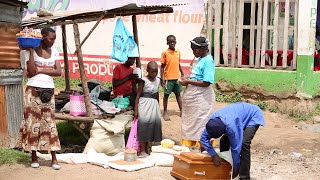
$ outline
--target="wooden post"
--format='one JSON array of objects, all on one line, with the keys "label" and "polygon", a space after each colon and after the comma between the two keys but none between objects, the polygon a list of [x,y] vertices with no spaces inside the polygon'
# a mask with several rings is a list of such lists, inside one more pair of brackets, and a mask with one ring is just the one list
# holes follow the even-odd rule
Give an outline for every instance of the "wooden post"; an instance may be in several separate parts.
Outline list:
[{"label": "wooden post", "polygon": [[241,67],[242,65],[242,55],[243,39],[243,26],[244,10],[244,0],[240,0],[239,11],[238,10],[239,14],[239,18],[238,25],[239,25],[238,30],[238,67]]},{"label": "wooden post", "polygon": [[264,0],[264,4],[263,17],[263,22],[262,39],[261,56],[261,68],[264,68],[265,67],[266,53],[265,53],[267,42],[268,26],[268,6],[269,2],[268,0]]},{"label": "wooden post", "polygon": [[65,76],[65,85],[66,85],[65,89],[66,91],[70,91],[70,83],[69,70],[68,57],[67,44],[66,29],[66,25],[62,25],[61,27],[62,29],[62,33],[63,49],[64,62]]},{"label": "wooden post", "polygon": [[251,17],[250,26],[250,52],[249,63],[249,67],[254,67],[254,44],[255,28],[255,20],[256,4],[256,0],[252,0],[251,5],[251,15],[250,19]]},{"label": "wooden post", "polygon": [[282,67],[285,68],[287,67],[287,57],[288,43],[289,23],[289,18],[290,4],[290,0],[286,0],[285,5],[285,13],[284,30],[284,39],[283,48],[282,63]]},{"label": "wooden post", "polygon": [[80,34],[78,24],[73,24],[74,34],[75,43],[77,50],[78,48],[77,55],[78,61],[80,73],[82,87],[84,92],[85,103],[87,112],[87,116],[92,116],[92,112],[90,99],[89,90],[87,86],[87,82],[84,67],[82,51],[80,47]]},{"label": "wooden post", "polygon": [[273,57],[272,66],[274,69],[277,65],[277,56],[278,44],[278,40],[279,36],[278,38],[279,32],[278,34],[279,24],[279,7],[280,5],[279,0],[275,0],[275,7],[274,22],[273,26],[274,30],[273,45]]},{"label": "wooden post", "polygon": [[298,13],[299,9],[299,0],[295,0],[295,12],[294,21],[295,19],[294,26],[294,55],[292,67],[295,71],[296,68],[297,58],[298,40],[298,19],[299,11]]},{"label": "wooden post", "polygon": [[[133,15],[132,17],[132,21],[133,29],[134,39],[138,47],[139,51],[139,56],[140,54],[139,41],[138,37],[138,33],[137,24],[136,15]],[[140,57],[137,57],[136,60],[136,66],[137,68],[141,68],[141,62]]]},{"label": "wooden post", "polygon": [[231,20],[232,42],[231,55],[232,53],[231,67],[235,67],[236,51],[236,44],[237,46],[236,37],[237,39],[236,32],[236,19],[237,1],[233,0],[231,2],[231,10],[230,8],[231,16],[232,17]]},{"label": "wooden post", "polygon": [[262,20],[262,0],[258,0],[258,15],[257,26],[257,30],[256,47],[256,61],[255,66],[256,68],[260,68],[260,62],[261,56],[260,58],[261,52],[261,39],[262,31],[261,33],[262,27],[261,28]]},{"label": "wooden post", "polygon": [[212,39],[212,25],[213,21],[212,23],[213,19],[213,0],[208,0],[207,5],[207,30],[206,35],[210,43],[209,51],[210,55],[212,53],[211,51],[212,41],[211,43]]},{"label": "wooden post", "polygon": [[229,50],[229,18],[230,8],[229,0],[225,0],[224,3],[223,23],[223,52],[224,66],[228,66],[229,62],[228,58]]},{"label": "wooden post", "polygon": [[74,54],[76,54],[80,47],[81,49],[82,46],[86,41],[89,37],[99,24],[101,21],[105,16],[106,15],[102,15],[97,21],[96,23],[89,32],[86,36],[82,41],[80,44],[80,46],[75,50]]},{"label": "wooden post", "polygon": [[215,65],[220,65],[220,39],[221,15],[221,0],[215,0],[215,22],[214,39],[214,53]]},{"label": "wooden post", "polygon": [[0,115],[1,113],[0,120],[0,146],[7,146],[8,144],[8,125],[7,118],[6,97],[5,87],[4,85],[0,85]]}]

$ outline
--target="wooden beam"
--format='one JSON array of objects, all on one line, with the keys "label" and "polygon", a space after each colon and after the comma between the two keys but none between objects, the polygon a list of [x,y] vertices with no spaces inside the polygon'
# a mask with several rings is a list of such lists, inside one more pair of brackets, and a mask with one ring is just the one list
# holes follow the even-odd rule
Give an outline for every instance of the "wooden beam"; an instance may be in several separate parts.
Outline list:
[{"label": "wooden beam", "polygon": [[[57,20],[49,20],[45,22],[41,21],[40,22],[24,21],[22,25],[23,27],[38,28],[42,28],[47,27],[64,25],[71,24],[76,24],[88,22],[95,21],[101,16],[101,12],[98,17],[97,13],[96,15],[77,16],[71,17],[61,18]],[[168,13],[172,13],[172,9],[169,9],[165,11],[154,11],[146,13],[144,10],[140,11],[134,10],[126,11],[112,12],[108,13],[104,12],[105,17],[103,19],[114,18],[118,16],[123,16],[140,15],[151,14]]]},{"label": "wooden beam", "polygon": [[215,21],[214,38],[214,53],[215,65],[219,65],[220,63],[220,33],[221,27],[220,29],[221,23],[221,6],[222,8],[221,0],[215,0]]},{"label": "wooden beam", "polygon": [[94,122],[94,119],[99,117],[94,116],[88,117],[77,117],[71,116],[67,114],[55,113],[55,119],[62,120],[71,121],[86,122],[90,123]]},{"label": "wooden beam", "polygon": [[240,0],[239,11],[238,10],[239,14],[238,29],[238,67],[241,67],[242,65],[242,55],[243,39],[243,26],[244,10],[244,0]]},{"label": "wooden beam", "polygon": [[79,46],[75,51],[74,54],[78,53],[77,52],[82,46],[90,36],[99,24],[100,24],[101,20],[104,20],[102,19],[106,16],[104,15],[102,15],[96,22],[96,23],[91,29],[84,39],[82,41]]},{"label": "wooden beam", "polygon": [[[134,39],[138,47],[139,51],[139,56],[140,54],[139,42],[138,33],[137,22],[136,15],[133,15],[132,17],[132,21],[133,29]],[[137,68],[141,68],[141,62],[140,57],[137,57],[136,60],[136,66]]]},{"label": "wooden beam", "polygon": [[7,137],[8,139],[8,129],[7,116],[6,105],[6,101],[5,86],[1,85],[0,86],[0,120],[0,146],[2,145],[7,146],[8,144]]},{"label": "wooden beam", "polygon": [[294,18],[295,22],[294,23],[294,50],[293,54],[294,53],[292,68],[293,69],[295,70],[296,69],[297,57],[298,41],[298,22],[299,6],[299,0],[295,0],[295,13]]},{"label": "wooden beam", "polygon": [[212,32],[213,16],[213,0],[208,0],[207,5],[207,27],[206,31],[207,29],[206,35],[210,43],[209,52],[211,55],[212,51],[211,53],[212,49],[211,51],[212,41],[211,43],[212,39]]},{"label": "wooden beam", "polygon": [[223,53],[224,65],[227,66],[228,66],[229,62],[228,58],[229,50],[229,17],[230,5],[229,0],[225,1],[224,5],[223,22]]},{"label": "wooden beam", "polygon": [[236,4],[237,6],[237,1],[231,0],[231,7],[230,11],[231,15],[231,26],[232,42],[231,52],[232,56],[231,63],[231,67],[235,67],[236,57],[236,48],[237,44],[236,39],[237,39],[236,32],[236,17],[237,19],[236,12],[237,8]]},{"label": "wooden beam", "polygon": [[62,25],[61,27],[62,31],[62,35],[63,51],[64,61],[65,77],[65,85],[66,85],[65,89],[66,91],[70,91],[70,82],[69,69],[70,71],[68,60],[68,55],[67,44],[66,29],[66,25]]},{"label": "wooden beam", "polygon": [[279,7],[280,5],[279,0],[275,0],[275,6],[274,23],[273,25],[274,27],[273,45],[273,56],[272,67],[274,67],[274,69],[277,65],[277,56],[278,44],[279,32],[278,34],[279,26],[278,28],[279,22]]},{"label": "wooden beam", "polygon": [[76,48],[78,49],[77,54],[78,61],[80,73],[82,87],[84,92],[85,103],[87,112],[87,116],[89,116],[89,118],[92,114],[91,104],[90,100],[89,89],[88,89],[86,77],[84,67],[82,51],[80,47],[80,34],[78,24],[74,24],[73,26],[74,32],[74,36]]},{"label": "wooden beam", "polygon": [[264,68],[265,66],[266,55],[265,52],[267,44],[267,40],[268,28],[267,30],[268,24],[268,6],[269,2],[268,0],[264,0],[264,4],[263,8],[264,6],[263,15],[263,21],[262,38],[261,55],[261,66],[259,67]]},{"label": "wooden beam", "polygon": [[249,65],[250,67],[254,67],[254,42],[255,30],[254,25],[255,27],[255,20],[256,4],[256,0],[252,0],[251,5],[251,9],[250,26],[250,44]]},{"label": "wooden beam", "polygon": [[288,52],[287,54],[288,46],[288,39],[289,29],[288,31],[289,21],[290,5],[290,4],[289,0],[286,0],[285,5],[285,13],[284,30],[284,39],[283,48],[282,63],[282,67],[285,68],[287,67],[287,58]]},{"label": "wooden beam", "polygon": [[261,42],[262,28],[261,23],[262,25],[262,4],[263,6],[262,1],[264,0],[258,0],[258,12],[257,29],[256,46],[256,59],[255,68],[260,68],[261,50],[260,52],[261,48]]}]

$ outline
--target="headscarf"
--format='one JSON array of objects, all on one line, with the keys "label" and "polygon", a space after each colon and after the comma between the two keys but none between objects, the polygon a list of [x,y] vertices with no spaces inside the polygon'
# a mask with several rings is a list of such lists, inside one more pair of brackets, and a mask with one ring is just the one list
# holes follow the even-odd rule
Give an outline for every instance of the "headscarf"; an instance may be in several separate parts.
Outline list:
[{"label": "headscarf", "polygon": [[226,125],[222,122],[220,118],[213,118],[215,119],[211,119],[207,122],[206,127],[206,129],[208,133],[208,134],[212,136],[212,138],[218,138],[222,136],[224,134],[225,134],[226,129]]},{"label": "headscarf", "polygon": [[198,37],[194,38],[191,42],[190,40],[191,44],[191,48],[194,49],[208,49],[208,47],[210,43],[205,37]]}]

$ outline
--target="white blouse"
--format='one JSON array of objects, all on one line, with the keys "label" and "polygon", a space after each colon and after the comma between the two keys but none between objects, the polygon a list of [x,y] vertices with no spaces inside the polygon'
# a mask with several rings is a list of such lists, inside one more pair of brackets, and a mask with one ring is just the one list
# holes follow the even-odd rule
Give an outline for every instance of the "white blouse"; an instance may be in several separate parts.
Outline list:
[{"label": "white blouse", "polygon": [[[44,88],[54,88],[54,82],[52,77],[48,75],[44,74],[38,74],[28,79],[27,86],[30,86]],[[34,51],[34,59],[35,63],[38,68],[54,68],[55,64],[55,61],[59,60],[59,55],[58,51],[54,48],[52,48],[51,51],[51,57],[47,59],[38,56],[35,50]],[[29,61],[30,57],[30,53],[29,51],[25,51],[25,60],[28,61]]]}]

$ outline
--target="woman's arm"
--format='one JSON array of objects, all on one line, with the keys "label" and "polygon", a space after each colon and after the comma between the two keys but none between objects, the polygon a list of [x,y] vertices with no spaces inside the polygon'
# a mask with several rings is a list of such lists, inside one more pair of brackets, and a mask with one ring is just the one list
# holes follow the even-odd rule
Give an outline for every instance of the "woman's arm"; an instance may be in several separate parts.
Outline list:
[{"label": "woman's arm", "polygon": [[27,67],[28,77],[32,77],[36,75],[37,75],[37,68],[35,64],[34,57],[34,50],[31,48],[28,50],[30,54],[29,55],[29,60],[25,59],[27,60]]},{"label": "woman's arm", "polygon": [[138,110],[139,100],[143,91],[144,85],[144,81],[140,80],[139,79],[137,93],[135,103],[134,116],[137,116],[138,114]]},{"label": "woman's arm", "polygon": [[38,68],[37,73],[38,74],[45,74],[51,76],[61,76],[61,65],[58,59],[57,61],[56,59],[54,69],[44,69]]},{"label": "woman's arm", "polygon": [[198,81],[186,79],[185,80],[181,80],[180,82],[182,86],[186,86],[190,84],[196,86],[202,87],[206,87],[210,86],[211,83],[202,81]]}]

